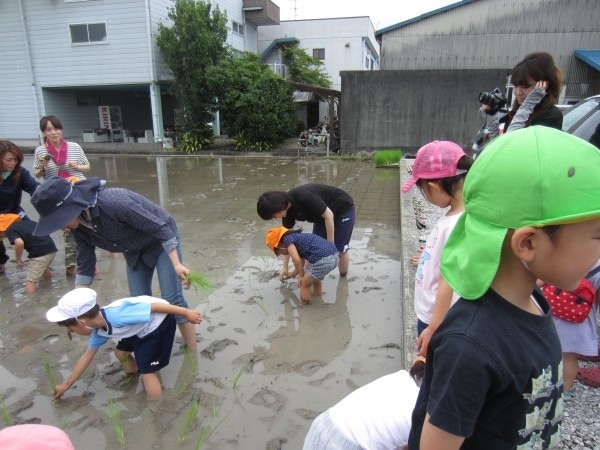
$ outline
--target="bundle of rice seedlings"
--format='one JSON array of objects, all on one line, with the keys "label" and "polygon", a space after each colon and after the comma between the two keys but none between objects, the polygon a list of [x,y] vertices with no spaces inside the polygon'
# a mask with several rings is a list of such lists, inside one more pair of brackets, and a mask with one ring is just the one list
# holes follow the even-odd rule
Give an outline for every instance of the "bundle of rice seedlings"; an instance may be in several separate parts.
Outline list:
[{"label": "bundle of rice seedlings", "polygon": [[198,288],[205,290],[210,290],[214,288],[214,285],[209,281],[200,273],[191,272],[187,274],[187,279],[198,292]]}]

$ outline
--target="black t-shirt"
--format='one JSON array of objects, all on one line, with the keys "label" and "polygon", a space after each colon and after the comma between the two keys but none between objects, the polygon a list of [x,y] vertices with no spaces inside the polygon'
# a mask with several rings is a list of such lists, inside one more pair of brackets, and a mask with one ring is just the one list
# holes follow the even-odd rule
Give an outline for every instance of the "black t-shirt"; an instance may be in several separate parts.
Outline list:
[{"label": "black t-shirt", "polygon": [[54,242],[50,236],[34,236],[33,233],[37,224],[33,221],[24,219],[13,223],[6,232],[6,236],[13,246],[16,238],[21,238],[24,242],[24,247],[27,252],[30,259],[45,256],[51,253],[58,251]]},{"label": "black t-shirt", "polygon": [[294,188],[287,192],[292,205],[288,210],[285,218],[282,219],[282,226],[292,229],[296,221],[316,222],[323,221],[322,215],[328,207],[333,213],[334,217],[341,215],[346,212],[354,206],[353,198],[345,191],[337,187],[328,185],[311,183],[302,185]]},{"label": "black t-shirt", "polygon": [[524,444],[531,448],[548,448],[557,445],[560,435],[558,428],[562,418],[562,383],[561,346],[547,302],[538,291],[533,294],[544,312],[543,317],[531,314],[516,307],[490,289],[479,300],[459,300],[449,311],[445,320],[433,336],[429,344],[424,378],[412,417],[412,426],[409,439],[409,450],[418,449],[426,413],[430,415],[431,424],[454,435],[467,437],[460,449],[512,449]]}]

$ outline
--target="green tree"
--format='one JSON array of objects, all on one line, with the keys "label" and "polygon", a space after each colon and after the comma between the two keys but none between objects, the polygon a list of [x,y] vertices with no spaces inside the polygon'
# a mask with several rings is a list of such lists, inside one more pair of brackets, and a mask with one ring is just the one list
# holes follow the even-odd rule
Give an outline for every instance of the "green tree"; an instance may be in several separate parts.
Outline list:
[{"label": "green tree", "polygon": [[177,117],[177,125],[184,135],[184,142],[191,140],[201,147],[204,143],[212,142],[213,129],[207,124],[213,120],[213,115],[217,108],[215,93],[211,91],[207,78],[207,70],[227,56],[229,50],[225,43],[227,35],[227,15],[218,8],[213,9],[210,3],[199,0],[178,0],[169,11],[168,16],[172,23],[171,27],[159,23],[157,43],[161,53],[174,78],[173,87],[182,112]]},{"label": "green tree", "polygon": [[331,81],[323,68],[323,62],[310,56],[306,51],[296,46],[289,45],[282,49],[282,55],[287,63],[289,76],[290,80],[297,82],[325,88],[330,88],[332,84]]},{"label": "green tree", "polygon": [[297,110],[293,100],[293,89],[290,84],[271,71],[269,67],[261,62],[258,54],[246,53],[238,57],[231,56],[210,70],[209,75],[214,91],[219,93],[219,107],[222,127],[230,134],[237,137],[238,145],[247,150],[263,150],[281,142],[295,133],[297,118]]}]

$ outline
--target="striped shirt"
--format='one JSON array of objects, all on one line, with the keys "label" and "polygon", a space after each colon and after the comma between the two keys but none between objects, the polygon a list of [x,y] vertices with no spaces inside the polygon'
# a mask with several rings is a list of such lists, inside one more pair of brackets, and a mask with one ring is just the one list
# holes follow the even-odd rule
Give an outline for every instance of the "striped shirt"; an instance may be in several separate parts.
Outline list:
[{"label": "striped shirt", "polygon": [[[79,144],[67,141],[67,156],[65,165],[71,162],[75,162],[79,165],[89,165],[89,162],[83,150]],[[45,168],[42,173],[44,180],[48,179],[55,176],[59,176],[59,167],[54,159],[50,159],[47,163]],[[36,173],[43,168],[42,164],[40,162],[40,158],[43,158],[48,152],[45,146],[43,145],[36,148],[34,158],[33,172]],[[86,179],[85,175],[80,171],[76,169],[66,167],[60,170],[66,170],[71,176],[75,176],[81,179]]]}]

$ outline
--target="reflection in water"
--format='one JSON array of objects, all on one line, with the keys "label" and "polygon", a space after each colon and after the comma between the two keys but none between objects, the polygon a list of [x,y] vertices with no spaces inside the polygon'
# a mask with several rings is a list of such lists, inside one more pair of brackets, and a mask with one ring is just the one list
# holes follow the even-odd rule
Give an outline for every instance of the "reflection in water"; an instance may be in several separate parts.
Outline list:
[{"label": "reflection in water", "polygon": [[156,160],[157,175],[159,194],[159,203],[161,207],[166,208],[167,203],[169,198],[169,190],[168,175],[167,162],[169,158],[163,157],[157,157]]},{"label": "reflection in water", "polygon": [[324,298],[313,297],[309,306],[301,306],[297,295],[296,280],[290,280],[291,286],[285,285],[279,287],[284,299],[284,314],[285,324],[269,336],[271,357],[264,361],[265,368],[278,367],[284,364],[292,370],[301,371],[307,361],[319,361],[324,365],[330,362],[344,351],[350,342],[352,337],[351,323],[347,307],[348,295],[348,279],[344,278],[339,278],[336,290],[335,301],[331,303],[327,302],[328,293],[326,288],[332,285],[331,278],[324,280]]}]

